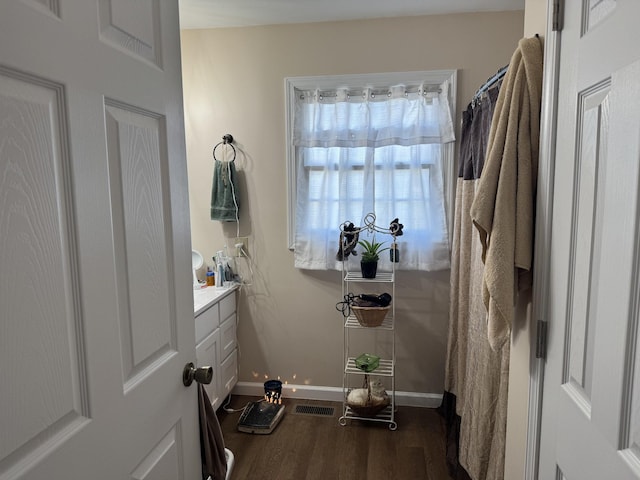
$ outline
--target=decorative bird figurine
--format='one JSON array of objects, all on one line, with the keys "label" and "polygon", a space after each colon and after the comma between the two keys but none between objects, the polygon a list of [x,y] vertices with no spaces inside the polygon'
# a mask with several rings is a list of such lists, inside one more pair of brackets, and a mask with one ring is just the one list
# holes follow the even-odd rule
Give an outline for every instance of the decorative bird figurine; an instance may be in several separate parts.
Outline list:
[{"label": "decorative bird figurine", "polygon": [[337,261],[342,261],[348,259],[349,255],[357,255],[355,248],[358,242],[360,229],[350,222],[345,223],[340,234],[339,247],[336,257]]},{"label": "decorative bird figurine", "polygon": [[404,225],[400,223],[398,218],[395,218],[391,223],[389,229],[391,235],[395,237],[403,235],[403,230]]}]

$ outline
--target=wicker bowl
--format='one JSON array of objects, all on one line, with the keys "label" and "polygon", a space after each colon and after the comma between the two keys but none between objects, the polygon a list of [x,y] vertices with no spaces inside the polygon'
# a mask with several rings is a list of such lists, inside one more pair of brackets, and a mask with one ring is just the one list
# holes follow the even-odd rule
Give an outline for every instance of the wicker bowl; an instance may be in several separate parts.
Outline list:
[{"label": "wicker bowl", "polygon": [[356,415],[363,417],[374,417],[383,410],[390,404],[390,398],[387,396],[385,396],[384,401],[367,405],[358,405],[347,403],[347,404]]},{"label": "wicker bowl", "polygon": [[365,307],[352,305],[351,308],[360,325],[366,327],[376,327],[382,324],[391,306],[381,307]]}]

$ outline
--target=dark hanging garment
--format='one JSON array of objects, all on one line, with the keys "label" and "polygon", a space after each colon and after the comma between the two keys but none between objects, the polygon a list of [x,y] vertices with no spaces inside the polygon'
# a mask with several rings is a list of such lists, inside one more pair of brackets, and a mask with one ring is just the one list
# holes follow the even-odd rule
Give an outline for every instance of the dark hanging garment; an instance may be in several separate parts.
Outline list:
[{"label": "dark hanging garment", "polygon": [[503,478],[506,423],[509,356],[508,346],[497,352],[492,351],[487,340],[486,313],[482,298],[482,278],[484,269],[481,243],[470,218],[470,209],[484,165],[492,119],[502,81],[500,78],[470,103],[463,115],[456,196],[454,229],[452,243],[450,318],[445,380],[445,391],[440,412],[445,418],[447,434],[446,460],[451,477],[456,480],[498,480]]},{"label": "dark hanging garment", "polygon": [[227,470],[226,456],[223,435],[217,417],[203,385],[198,382],[199,421],[200,427],[200,437],[202,468],[202,478],[205,480],[210,476],[212,480],[224,480],[226,476]]},{"label": "dark hanging garment", "polygon": [[[540,118],[540,97],[542,78],[542,51],[539,37],[521,40],[499,85],[492,84],[481,89],[464,116],[460,153],[460,174],[457,183],[454,230],[452,250],[450,321],[445,378],[445,393],[441,410],[447,419],[449,439],[454,442],[447,450],[450,470],[454,479],[488,480],[502,480],[504,476],[511,322],[514,296],[506,281],[514,282],[518,268],[528,269],[533,239],[533,218]],[[501,322],[488,300],[495,303],[499,296],[501,312],[508,314]],[[504,284],[504,288],[491,291],[496,278]],[[508,229],[509,222],[516,223],[516,228]]]}]

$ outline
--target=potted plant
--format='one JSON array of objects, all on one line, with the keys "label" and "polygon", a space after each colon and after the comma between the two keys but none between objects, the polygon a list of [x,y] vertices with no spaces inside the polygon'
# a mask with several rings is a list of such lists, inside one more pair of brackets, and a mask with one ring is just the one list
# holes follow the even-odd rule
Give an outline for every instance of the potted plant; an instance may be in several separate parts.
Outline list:
[{"label": "potted plant", "polygon": [[379,254],[384,251],[390,248],[382,248],[385,242],[376,242],[374,237],[371,242],[370,242],[365,239],[359,241],[358,243],[363,249],[361,259],[361,270],[363,278],[375,278],[377,271],[377,263],[379,259]]}]

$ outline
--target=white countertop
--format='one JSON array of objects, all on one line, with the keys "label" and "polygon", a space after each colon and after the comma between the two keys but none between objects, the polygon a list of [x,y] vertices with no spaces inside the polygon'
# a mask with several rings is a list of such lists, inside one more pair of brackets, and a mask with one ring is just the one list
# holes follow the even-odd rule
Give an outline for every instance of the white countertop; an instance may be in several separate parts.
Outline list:
[{"label": "white countertop", "polygon": [[230,286],[220,287],[205,287],[193,290],[194,304],[194,316],[198,315],[213,304],[237,289],[239,285],[234,284]]}]

